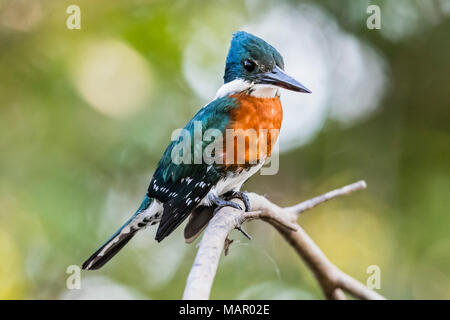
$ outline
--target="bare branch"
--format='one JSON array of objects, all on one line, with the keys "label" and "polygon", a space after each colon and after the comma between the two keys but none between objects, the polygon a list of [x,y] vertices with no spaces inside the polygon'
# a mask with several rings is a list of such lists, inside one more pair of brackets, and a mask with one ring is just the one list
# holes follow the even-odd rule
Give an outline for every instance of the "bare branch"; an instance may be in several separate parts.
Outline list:
[{"label": "bare branch", "polygon": [[303,202],[292,207],[285,208],[286,210],[294,212],[297,214],[299,214],[305,211],[309,210],[322,203],[340,196],[347,195],[353,192],[367,188],[366,182],[362,180],[354,183],[332,191],[328,192],[324,194]]},{"label": "bare branch", "polygon": [[225,240],[230,232],[239,224],[238,220],[242,212],[230,207],[226,207],[221,210],[212,218],[204,232],[193,266],[188,277],[186,287],[184,292],[183,299],[188,300],[204,300],[209,299],[211,289],[216,272],[221,253],[224,248]]},{"label": "bare branch", "polygon": [[247,194],[253,211],[245,213],[229,207],[224,208],[217,213],[210,222],[204,233],[192,268],[188,277],[183,299],[208,299],[216,272],[221,253],[223,251],[225,242],[229,233],[246,221],[257,219],[261,219],[272,225],[297,252],[314,274],[324,294],[327,299],[341,300],[346,299],[344,291],[357,298],[364,299],[385,299],[381,295],[368,288],[358,281],[345,273],[329,261],[322,251],[298,224],[297,219],[298,214],[311,209],[324,202],[366,188],[366,184],[363,180],[350,185],[334,190],[291,207],[282,208],[274,204],[264,197],[254,193]]}]

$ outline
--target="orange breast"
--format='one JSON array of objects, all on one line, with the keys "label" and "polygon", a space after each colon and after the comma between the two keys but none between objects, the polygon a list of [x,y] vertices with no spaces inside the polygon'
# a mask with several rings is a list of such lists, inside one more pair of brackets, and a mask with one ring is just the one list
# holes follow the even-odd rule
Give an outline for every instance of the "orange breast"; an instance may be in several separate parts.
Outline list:
[{"label": "orange breast", "polygon": [[[232,110],[230,116],[230,123],[227,129],[224,145],[225,155],[225,164],[254,164],[263,159],[271,155],[273,145],[276,143],[282,123],[282,109],[279,97],[269,98],[261,98],[255,97],[245,94],[237,94],[232,96],[239,103],[239,107]],[[234,155],[230,155],[229,147],[233,141],[234,147]]]}]

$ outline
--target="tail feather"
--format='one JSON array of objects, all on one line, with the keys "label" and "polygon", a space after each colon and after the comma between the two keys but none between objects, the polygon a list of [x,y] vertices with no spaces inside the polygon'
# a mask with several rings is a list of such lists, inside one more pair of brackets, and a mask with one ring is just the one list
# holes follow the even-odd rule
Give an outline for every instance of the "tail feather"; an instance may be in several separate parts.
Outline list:
[{"label": "tail feather", "polygon": [[185,242],[190,243],[194,241],[201,233],[207,225],[212,218],[213,217],[213,213],[216,207],[214,206],[204,206],[202,205],[195,208],[189,216],[189,220],[185,227],[184,232]]},{"label": "tail feather", "polygon": [[120,251],[131,239],[136,233],[138,231],[149,223],[158,218],[158,215],[142,215],[150,206],[153,200],[147,196],[146,196],[136,212],[117,232],[96,251],[83,263],[82,268],[88,270],[94,270],[100,268]]}]

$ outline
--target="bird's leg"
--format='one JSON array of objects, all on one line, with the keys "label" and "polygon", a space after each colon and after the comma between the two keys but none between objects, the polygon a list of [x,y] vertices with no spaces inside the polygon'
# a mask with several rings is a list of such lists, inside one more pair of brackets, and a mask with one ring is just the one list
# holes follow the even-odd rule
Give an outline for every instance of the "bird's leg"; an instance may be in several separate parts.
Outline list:
[{"label": "bird's leg", "polygon": [[240,199],[244,203],[245,207],[245,211],[248,212],[250,211],[250,202],[248,197],[245,192],[239,191],[230,191],[223,194],[223,198],[226,200],[230,200],[234,198]]},{"label": "bird's leg", "polygon": [[226,200],[223,199],[215,195],[212,195],[210,198],[211,201],[216,207],[213,213],[214,216],[218,211],[224,207],[228,207],[226,206],[232,207],[239,210],[242,210],[242,208],[236,203],[232,201]]},{"label": "bird's leg", "polygon": [[[249,201],[247,196],[242,192],[233,192],[233,196],[228,196],[226,200],[214,195],[212,195],[210,199],[213,204],[217,206],[214,210],[213,215],[215,215],[218,211],[224,207],[229,206],[239,210],[243,210],[242,209],[238,204],[234,202],[229,200],[230,199],[236,198],[240,199],[244,202],[246,209],[247,212],[249,208]],[[242,225],[237,225],[236,229],[243,233],[244,236],[251,240],[251,236],[240,226]],[[224,199],[226,195],[230,193],[231,192],[226,192],[228,193],[224,194]]]}]

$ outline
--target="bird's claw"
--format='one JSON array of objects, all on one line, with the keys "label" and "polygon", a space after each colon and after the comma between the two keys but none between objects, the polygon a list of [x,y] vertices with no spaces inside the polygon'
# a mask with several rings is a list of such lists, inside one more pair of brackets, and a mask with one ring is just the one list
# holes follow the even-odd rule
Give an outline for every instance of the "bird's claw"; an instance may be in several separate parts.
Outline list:
[{"label": "bird's claw", "polygon": [[213,213],[215,215],[218,211],[224,207],[232,207],[238,210],[242,210],[242,209],[239,204],[238,204],[235,202],[227,200],[225,200],[219,197],[215,196],[212,200],[216,207]]},{"label": "bird's claw", "polygon": [[[244,192],[236,191],[231,191],[224,194],[222,198],[216,196],[212,198],[212,202],[216,205],[213,214],[214,215],[220,210],[224,207],[228,206],[239,210],[243,210],[238,204],[229,200],[235,198],[242,200],[244,203],[246,211],[250,211],[250,205],[249,200],[247,196]],[[236,225],[236,229],[240,231],[244,236],[250,240],[252,239],[250,235],[244,230],[240,224]]]},{"label": "bird's claw", "polygon": [[229,191],[223,195],[223,198],[226,200],[230,200],[234,198],[240,199],[244,204],[245,206],[245,211],[248,212],[250,211],[250,202],[248,197],[245,192],[239,191]]}]

